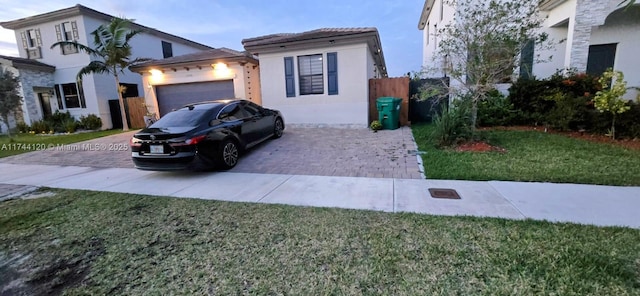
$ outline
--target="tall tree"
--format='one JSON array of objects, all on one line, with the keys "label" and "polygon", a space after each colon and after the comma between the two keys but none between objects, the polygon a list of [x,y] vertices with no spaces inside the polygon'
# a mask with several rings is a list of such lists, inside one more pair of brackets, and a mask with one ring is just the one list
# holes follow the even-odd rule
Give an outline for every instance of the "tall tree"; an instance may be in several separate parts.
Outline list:
[{"label": "tall tree", "polygon": [[8,128],[7,132],[10,137],[11,135],[9,124],[9,116],[15,116],[15,112],[19,109],[22,104],[22,98],[20,95],[18,90],[19,86],[19,80],[13,74],[13,73],[5,69],[0,68],[0,122],[4,122]]},{"label": "tall tree", "polygon": [[129,26],[133,20],[121,18],[113,18],[109,24],[101,25],[92,32],[94,47],[81,44],[76,41],[62,41],[54,43],[51,48],[58,46],[71,46],[78,50],[86,53],[95,58],[86,66],[81,69],[77,75],[77,80],[81,83],[83,76],[95,73],[100,74],[108,74],[113,75],[115,81],[121,113],[124,131],[128,131],[128,123],[127,123],[122,92],[120,85],[119,74],[129,67],[151,59],[145,58],[139,58],[131,59],[132,52],[132,48],[129,42],[134,36],[142,32],[139,30],[130,30]]},{"label": "tall tree", "polygon": [[544,19],[539,15],[538,1],[524,0],[492,0],[486,1],[464,0],[445,0],[445,4],[456,8],[456,13],[453,21],[438,30],[439,47],[435,57],[443,63],[452,81],[449,93],[471,100],[471,129],[475,130],[477,119],[477,110],[478,102],[484,98],[499,83],[508,81],[520,60],[521,52],[532,45],[540,47],[547,41],[547,35],[540,32]]}]

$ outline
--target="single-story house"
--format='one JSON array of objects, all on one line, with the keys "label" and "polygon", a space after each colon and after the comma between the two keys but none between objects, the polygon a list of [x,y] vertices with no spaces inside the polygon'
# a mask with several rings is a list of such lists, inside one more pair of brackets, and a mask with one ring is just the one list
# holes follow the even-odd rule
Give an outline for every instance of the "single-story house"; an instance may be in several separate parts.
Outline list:
[{"label": "single-story house", "polygon": [[379,34],[377,28],[325,28],[299,33],[274,34],[241,40],[245,50],[258,57],[260,61],[260,75],[262,102],[264,106],[280,110],[288,123],[301,124],[350,125],[368,126],[368,110],[369,79],[373,78],[388,77]]},{"label": "single-story house", "polygon": [[130,68],[131,71],[139,73],[142,77],[144,88],[145,101],[149,112],[162,116],[172,110],[194,102],[228,98],[240,98],[249,100],[257,104],[261,104],[259,69],[258,60],[249,54],[226,48],[218,48],[169,58],[150,61]]},{"label": "single-story house", "polygon": [[[53,113],[52,105],[60,104],[54,98],[54,77],[55,67],[35,60],[17,57],[0,56],[0,68],[11,72],[14,76],[18,78],[20,86],[18,92],[23,99],[22,108],[16,112],[15,116],[10,123],[10,127],[14,128],[17,122],[31,122],[40,120]],[[0,129],[2,132],[6,132],[7,126],[3,123]]]}]

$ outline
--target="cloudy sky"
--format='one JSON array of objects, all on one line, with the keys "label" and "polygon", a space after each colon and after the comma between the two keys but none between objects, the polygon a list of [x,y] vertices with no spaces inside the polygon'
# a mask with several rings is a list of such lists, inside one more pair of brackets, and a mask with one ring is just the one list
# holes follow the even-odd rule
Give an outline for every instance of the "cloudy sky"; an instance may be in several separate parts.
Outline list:
[{"label": "cloudy sky", "polygon": [[[0,21],[8,21],[69,7],[80,4],[111,15],[135,19],[137,23],[214,47],[226,47],[242,51],[241,39],[276,33],[300,32],[325,27],[377,27],[380,33],[389,76],[400,76],[412,71],[419,71],[421,60],[421,32],[416,28],[424,0],[325,0],[319,1],[297,0],[136,0],[116,0],[94,1],[72,0],[0,0],[0,4],[3,8],[0,12]],[[14,32],[10,30],[0,29],[0,55],[18,56]]]}]

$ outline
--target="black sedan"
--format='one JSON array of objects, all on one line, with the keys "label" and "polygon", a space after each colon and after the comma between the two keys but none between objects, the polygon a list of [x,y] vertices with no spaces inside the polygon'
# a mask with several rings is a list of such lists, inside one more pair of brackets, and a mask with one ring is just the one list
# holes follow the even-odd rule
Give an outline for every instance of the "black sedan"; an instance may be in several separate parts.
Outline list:
[{"label": "black sedan", "polygon": [[279,111],[265,108],[245,100],[218,100],[188,105],[167,114],[150,126],[135,134],[131,140],[132,158],[136,168],[144,170],[170,170],[215,168],[230,169],[237,164],[240,153],[270,138],[278,138],[282,136],[284,128],[284,122],[283,117]]}]

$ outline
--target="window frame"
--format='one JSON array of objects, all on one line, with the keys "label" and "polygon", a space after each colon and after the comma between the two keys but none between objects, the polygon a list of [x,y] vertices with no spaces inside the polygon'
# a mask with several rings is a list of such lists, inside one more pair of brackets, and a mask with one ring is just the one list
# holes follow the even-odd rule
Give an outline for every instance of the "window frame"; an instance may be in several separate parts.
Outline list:
[{"label": "window frame", "polygon": [[162,40],[161,43],[163,58],[168,58],[173,57],[172,43]]},{"label": "window frame", "polygon": [[37,48],[37,36],[35,32],[35,29],[29,29],[25,31],[28,49]]},{"label": "window frame", "polygon": [[[63,41],[72,41],[74,40],[73,36],[73,32],[70,21],[66,21],[68,22],[62,22],[61,25],[61,34]],[[69,34],[69,36],[66,35]]]},{"label": "window frame", "polygon": [[[325,93],[325,76],[325,61],[326,59],[322,53],[317,54],[305,55],[297,55],[298,69],[298,83],[299,95],[321,95]],[[304,74],[302,69],[307,70],[301,66],[306,63],[305,59],[309,61],[309,69],[310,74]],[[319,58],[320,67],[312,64],[315,58]],[[320,88],[317,87],[317,81],[314,89],[314,79],[320,78]],[[308,81],[310,84],[308,89],[306,85]],[[319,71],[319,73],[313,70]]]},{"label": "window frame", "polygon": [[[86,108],[86,103],[82,86],[81,82],[77,83],[63,83],[56,85],[56,91],[57,89],[56,95],[60,94],[60,98],[59,102],[62,102],[64,106],[59,106],[60,109],[75,109]],[[69,92],[64,91],[69,89]],[[73,103],[70,107],[70,102]],[[77,104],[74,102],[77,101]]]}]

